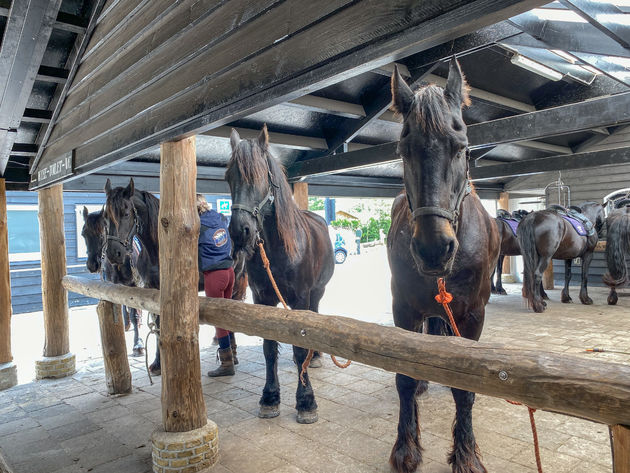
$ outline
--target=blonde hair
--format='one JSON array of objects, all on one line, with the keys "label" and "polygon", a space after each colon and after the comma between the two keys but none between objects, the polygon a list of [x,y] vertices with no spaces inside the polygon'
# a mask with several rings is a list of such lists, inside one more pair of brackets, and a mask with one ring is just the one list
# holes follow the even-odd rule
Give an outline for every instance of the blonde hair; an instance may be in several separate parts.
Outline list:
[{"label": "blonde hair", "polygon": [[211,206],[208,203],[204,195],[198,193],[197,195],[196,193],[196,202],[198,213],[201,214],[207,211],[211,210]]}]

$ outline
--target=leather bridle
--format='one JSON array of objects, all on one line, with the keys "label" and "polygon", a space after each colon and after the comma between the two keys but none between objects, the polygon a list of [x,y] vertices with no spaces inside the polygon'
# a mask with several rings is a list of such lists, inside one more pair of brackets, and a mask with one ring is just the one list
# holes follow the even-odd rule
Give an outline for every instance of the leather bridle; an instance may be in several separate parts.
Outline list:
[{"label": "leather bridle", "polygon": [[456,233],[457,232],[460,210],[461,205],[465,197],[471,192],[471,188],[469,178],[469,164],[470,152],[467,146],[465,150],[466,156],[466,180],[458,192],[454,207],[451,209],[447,209],[435,206],[426,206],[415,208],[414,210],[408,197],[408,204],[411,211],[411,215],[412,219],[427,215],[440,217],[450,221]]},{"label": "leather bridle", "polygon": [[263,209],[267,204],[272,205],[275,199],[273,192],[274,188],[278,189],[280,185],[276,185],[273,181],[273,176],[270,170],[268,171],[269,179],[269,186],[268,191],[266,195],[256,206],[252,207],[242,204],[232,204],[232,210],[242,210],[249,213],[255,217],[258,223],[258,232],[260,233],[262,229],[263,225]]},{"label": "leather bridle", "polygon": [[141,225],[139,221],[136,208],[131,200],[131,205],[133,216],[133,224],[126,236],[126,238],[122,239],[115,235],[110,235],[107,230],[106,241],[104,247],[105,252],[110,241],[114,241],[122,245],[125,249],[125,253],[129,256],[132,252],[133,248],[132,249],[133,241],[134,237],[141,231]]}]

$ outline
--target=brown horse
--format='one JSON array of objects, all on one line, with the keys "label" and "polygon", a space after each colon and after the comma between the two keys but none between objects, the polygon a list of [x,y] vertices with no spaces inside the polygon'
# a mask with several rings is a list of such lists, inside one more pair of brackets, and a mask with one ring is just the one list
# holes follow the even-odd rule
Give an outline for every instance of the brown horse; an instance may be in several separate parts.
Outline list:
[{"label": "brown horse", "polygon": [[625,206],[620,206],[611,212],[606,219],[607,231],[607,235],[606,256],[608,271],[603,277],[605,284],[610,287],[610,292],[607,300],[609,305],[615,305],[618,300],[616,289],[623,286],[628,283],[628,272],[627,268],[626,257],[630,251],[630,201],[627,201]]},{"label": "brown horse", "polygon": [[[332,276],[335,265],[332,246],[324,219],[311,212],[300,210],[295,203],[283,169],[269,152],[267,127],[264,126],[257,140],[242,140],[234,129],[230,138],[232,153],[225,176],[231,190],[233,215],[229,227],[235,252],[245,254],[247,258],[245,265],[255,304],[275,306],[280,302],[266,274],[257,244],[262,240],[270,262],[270,266],[281,295],[292,309],[308,309],[317,312],[326,285]],[[260,401],[259,418],[277,417],[280,413],[280,386],[278,376],[278,342],[264,339],[263,350],[266,363],[266,381]],[[304,384],[298,381],[296,396],[297,422],[302,423],[312,423],[318,420],[317,405],[307,373],[304,377]],[[308,350],[294,345],[293,349],[298,372],[307,356]]]},{"label": "brown horse", "polygon": [[565,218],[555,210],[545,210],[533,212],[525,217],[518,228],[518,238],[522,251],[524,266],[524,276],[523,293],[529,304],[535,312],[543,312],[546,305],[540,292],[542,275],[552,259],[558,259],[565,260],[565,283],[561,296],[562,302],[567,303],[572,301],[569,292],[569,284],[571,277],[571,268],[573,259],[579,257],[582,261],[582,279],[579,297],[582,303],[587,305],[594,303],[587,293],[587,279],[588,271],[598,239],[598,235],[604,223],[604,210],[601,204],[593,202],[585,202],[580,206],[571,208],[585,215],[593,226],[593,230],[589,235],[581,236]]},{"label": "brown horse", "polygon": [[[511,220],[520,221],[521,218],[516,219],[506,211],[502,211],[505,213],[497,217],[495,220],[499,234],[500,241],[501,241],[499,258],[495,272],[496,276],[496,286],[491,276],[491,292],[500,295],[508,295],[502,285],[502,273],[505,256],[517,256],[521,254],[520,246],[517,239],[516,235],[506,220]],[[518,215],[522,215],[520,212]]]},{"label": "brown horse", "polygon": [[[388,236],[388,256],[392,275],[393,315],[396,326],[412,331],[419,331],[428,318],[429,333],[438,334],[444,326],[443,321],[429,318],[447,319],[443,309],[434,298],[437,291],[436,278],[445,277],[447,289],[454,295],[452,308],[458,329],[464,337],[478,341],[482,331],[486,304],[490,295],[490,275],[498,259],[499,239],[496,225],[486,212],[468,180],[468,160],[466,127],[462,118],[461,107],[468,103],[467,87],[458,63],[454,58],[450,64],[446,89],[431,84],[414,93],[396,70],[392,78],[393,109],[404,117],[403,129],[397,149],[403,160],[405,191],[395,199],[392,209],[392,223]],[[400,401],[398,435],[389,459],[395,472],[413,473],[422,461],[418,409],[415,396],[427,390],[427,383],[397,373],[396,384]],[[475,393],[451,388],[456,407],[456,415],[453,427],[454,446],[448,458],[454,473],[486,473],[479,456],[472,426],[472,409]]]}]

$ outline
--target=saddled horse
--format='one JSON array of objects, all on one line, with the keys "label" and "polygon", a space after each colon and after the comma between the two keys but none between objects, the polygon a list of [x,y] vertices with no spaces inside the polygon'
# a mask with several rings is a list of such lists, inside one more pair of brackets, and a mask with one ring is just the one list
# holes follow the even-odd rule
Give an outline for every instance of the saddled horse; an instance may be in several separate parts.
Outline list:
[{"label": "saddled horse", "polygon": [[[116,272],[125,272],[129,266],[133,284],[138,286],[159,289],[159,250],[157,221],[159,217],[159,199],[148,192],[136,190],[132,178],[126,187],[112,188],[108,178],[105,188],[107,198],[104,215],[106,222],[106,257]],[[243,269],[244,263],[236,254],[235,261],[235,281],[232,299],[242,300],[246,297],[247,277]],[[157,375],[161,374],[160,352],[157,346],[155,358],[149,368],[152,374]],[[200,272],[199,276],[198,291],[204,291],[204,275]],[[236,340],[231,332],[231,347],[236,354]],[[159,329],[159,315],[155,320]],[[235,364],[239,362],[235,359]]]},{"label": "saddled horse", "polygon": [[615,205],[615,209],[610,212],[606,220],[607,229],[606,258],[608,270],[603,277],[604,283],[611,288],[607,301],[609,305],[615,305],[618,300],[616,289],[622,287],[629,282],[626,257],[630,251],[630,200],[627,199]]},{"label": "saddled horse", "polygon": [[[485,210],[468,179],[469,154],[466,127],[462,118],[462,107],[469,102],[466,84],[457,61],[452,59],[445,90],[435,85],[424,86],[414,93],[395,69],[391,84],[394,110],[405,118],[398,148],[403,162],[405,191],[395,199],[392,209],[392,223],[388,236],[388,255],[392,276],[393,314],[395,325],[404,329],[417,332],[427,323],[429,334],[441,334],[447,319],[442,306],[436,302],[437,278],[444,278],[447,290],[453,295],[452,309],[456,325],[464,338],[478,340],[482,332],[486,304],[490,296],[490,276],[497,261],[500,243],[496,225]],[[390,456],[390,463],[396,472],[413,473],[422,461],[422,449],[420,445],[420,426],[416,396],[426,391],[428,383],[397,373],[396,384],[400,401],[398,435]],[[472,411],[475,393],[451,388],[456,407],[453,429],[454,446],[448,458],[454,473],[485,473],[473,432]]]},{"label": "saddled horse", "polygon": [[[279,300],[268,278],[257,243],[262,240],[280,293],[292,309],[308,309],[317,312],[326,285],[332,276],[335,265],[332,248],[325,221],[314,213],[300,210],[295,203],[283,169],[269,152],[268,135],[266,125],[256,140],[241,140],[237,132],[233,129],[230,138],[232,153],[226,172],[226,179],[230,185],[232,200],[232,216],[229,228],[235,251],[247,254],[246,269],[255,304],[277,306]],[[263,349],[266,363],[266,381],[260,401],[259,418],[278,417],[280,404],[280,387],[277,370],[278,345],[276,341],[264,339]],[[305,373],[304,384],[298,381],[296,396],[297,422],[302,423],[312,423],[318,421],[317,406],[309,377]],[[293,349],[298,372],[307,356],[306,349],[294,345]]]},{"label": "saddled horse", "polygon": [[[501,295],[508,295],[502,285],[502,273],[505,256],[517,256],[521,254],[520,246],[517,239],[516,232],[516,228],[523,216],[527,214],[527,211],[517,211],[513,214],[501,209],[499,209],[497,218],[495,219],[501,243],[499,257],[496,269],[491,278],[491,292]],[[496,274],[496,286],[493,280],[494,274]]]},{"label": "saddled horse", "polygon": [[[89,271],[93,273],[101,273],[104,280],[129,286],[134,284],[131,274],[131,268],[128,261],[120,270],[115,270],[103,255],[103,250],[105,243],[105,229],[106,223],[102,210],[90,213],[85,206],[83,212],[84,223],[81,234],[85,241],[87,249],[87,257],[86,266]],[[125,329],[128,330],[127,324],[133,325],[134,335],[133,356],[140,356],[144,355],[144,345],[142,339],[139,334],[140,316],[135,308],[127,308],[123,306],[123,313],[125,324]]]},{"label": "saddled horse", "polygon": [[582,274],[581,289],[579,295],[580,301],[584,304],[592,304],[592,299],[588,296],[587,287],[587,281],[588,271],[598,239],[598,235],[604,223],[604,210],[601,204],[593,202],[586,202],[578,207],[572,207],[573,210],[585,216],[591,224],[593,230],[584,229],[590,234],[581,235],[565,217],[555,209],[550,209],[533,212],[525,217],[518,227],[518,238],[523,256],[524,268],[524,276],[523,293],[529,304],[535,312],[543,312],[546,305],[540,291],[543,273],[552,259],[565,260],[565,283],[561,295],[561,301],[567,303],[572,301],[569,292],[569,284],[571,277],[571,268],[573,259],[579,257],[582,261]]}]

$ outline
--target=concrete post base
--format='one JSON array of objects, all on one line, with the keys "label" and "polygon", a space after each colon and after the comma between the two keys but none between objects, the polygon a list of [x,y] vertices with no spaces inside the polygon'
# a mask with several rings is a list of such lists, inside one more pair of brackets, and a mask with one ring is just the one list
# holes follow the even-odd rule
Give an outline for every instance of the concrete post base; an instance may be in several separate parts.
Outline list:
[{"label": "concrete post base", "polygon": [[214,465],[218,459],[218,427],[213,421],[209,420],[204,427],[189,432],[165,432],[161,426],[152,433],[152,446],[153,472],[158,473],[192,473],[207,469]]},{"label": "concrete post base", "polygon": [[76,371],[75,366],[76,359],[74,354],[70,353],[54,357],[44,357],[39,360],[36,360],[36,379],[53,378],[61,378],[73,375]]},{"label": "concrete post base", "polygon": [[513,274],[503,274],[501,280],[502,278],[502,282],[507,283],[515,283],[516,281],[516,280]]},{"label": "concrete post base", "polygon": [[0,391],[5,390],[17,385],[17,369],[16,365],[12,362],[0,364]]}]

